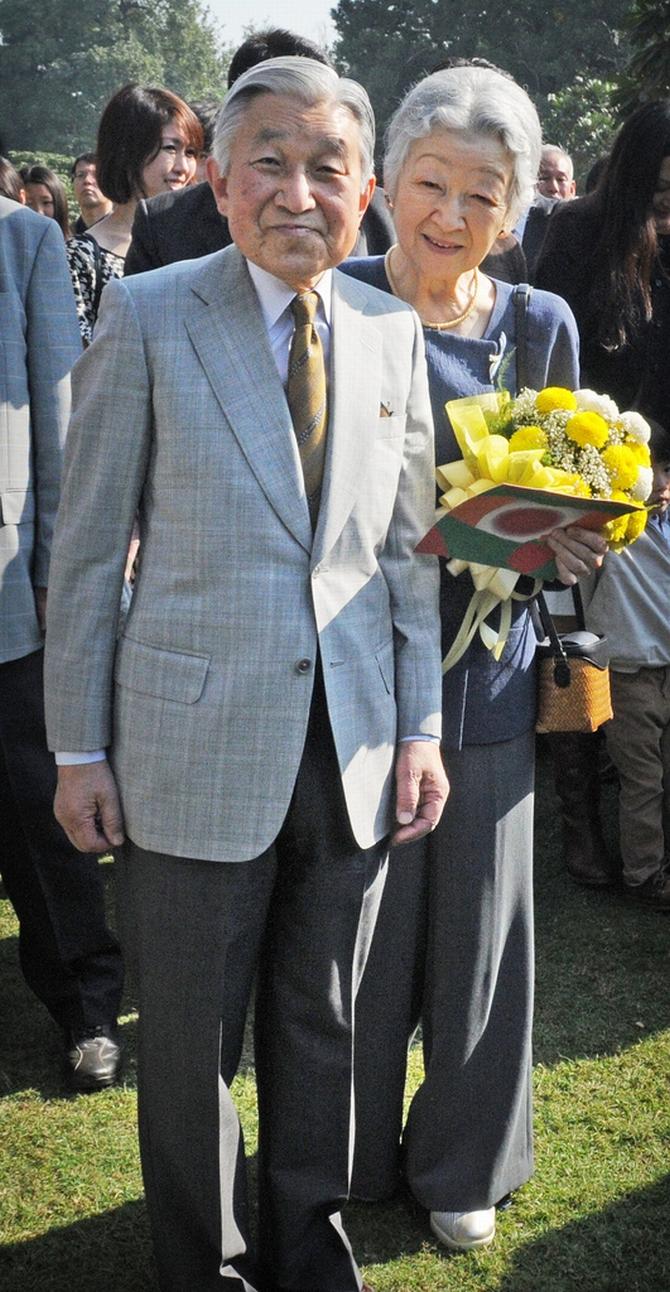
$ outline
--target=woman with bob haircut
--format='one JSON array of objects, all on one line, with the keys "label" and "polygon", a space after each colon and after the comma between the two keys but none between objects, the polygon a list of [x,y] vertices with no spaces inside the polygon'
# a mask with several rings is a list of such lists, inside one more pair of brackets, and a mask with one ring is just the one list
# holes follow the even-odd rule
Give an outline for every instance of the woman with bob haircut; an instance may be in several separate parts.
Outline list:
[{"label": "woman with bob haircut", "polygon": [[[497,1203],[532,1174],[531,1044],[533,983],[532,843],[536,698],[535,635],[527,601],[517,601],[503,657],[496,661],[477,636],[458,663],[443,675],[443,746],[452,789],[439,825],[413,852],[393,855],[376,933],[357,1004],[355,1077],[357,1134],[352,1194],[366,1199],[387,1195],[397,1185],[407,1042],[421,1015],[426,1078],[412,1100],[402,1140],[403,1170],[412,1193],[429,1211],[432,1231],[449,1249],[466,1250],[493,1241]],[[383,181],[392,209],[398,241],[385,256],[345,263],[345,271],[411,303],[423,323],[438,465],[462,457],[445,410],[446,400],[494,390],[578,385],[578,338],[571,312],[559,297],[491,279],[479,267],[532,198],[542,142],[539,120],[528,95],[507,75],[492,66],[456,65],[429,75],[409,92],[389,124]],[[600,537],[572,526],[549,535],[561,581],[569,585],[599,563],[606,546]],[[441,623],[445,656],[457,633],[474,590],[469,570],[455,578],[441,566]]]},{"label": "woman with bob haircut", "polygon": [[90,342],[103,287],[110,278],[123,276],[137,200],[184,188],[194,181],[198,156],[203,146],[203,131],[197,117],[184,101],[168,90],[127,84],[109,100],[100,119],[96,149],[98,186],[114,204],[112,211],[83,234],[69,240],[67,250],[82,335],[85,345]]},{"label": "woman with bob haircut", "polygon": [[65,187],[55,172],[45,165],[39,163],[21,168],[20,174],[25,195],[25,203],[35,211],[49,218],[55,219],[62,231],[65,239],[69,238],[69,215]]}]

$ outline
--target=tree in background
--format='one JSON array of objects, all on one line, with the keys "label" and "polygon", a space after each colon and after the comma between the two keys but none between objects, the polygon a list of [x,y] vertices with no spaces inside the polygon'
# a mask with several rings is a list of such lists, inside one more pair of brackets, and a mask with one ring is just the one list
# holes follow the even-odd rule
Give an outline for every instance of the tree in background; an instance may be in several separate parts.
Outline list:
[{"label": "tree in background", "polygon": [[[585,168],[602,151],[608,131],[603,129],[604,92],[597,88],[616,81],[627,59],[619,37],[630,0],[612,0],[604,7],[600,0],[515,0],[514,4],[494,0],[414,0],[395,4],[385,0],[340,0],[332,15],[338,35],[334,52],[341,66],[367,86],[374,106],[381,135],[393,111],[409,86],[433,69],[439,61],[454,57],[484,57],[507,71],[527,89],[538,109],[546,136],[582,158]],[[595,145],[590,156],[586,147],[591,111]],[[585,86],[589,86],[587,111],[581,97]]]},{"label": "tree in background", "polygon": [[625,68],[619,87],[614,96],[614,103],[623,118],[645,102],[670,97],[670,0],[637,0],[625,23],[626,36],[633,49],[632,55]]},{"label": "tree in background", "polygon": [[71,155],[92,147],[103,103],[123,84],[133,81],[166,87],[190,101],[223,96],[230,51],[225,48],[201,0],[76,0],[0,0],[0,129],[7,148],[25,151],[50,150]]}]

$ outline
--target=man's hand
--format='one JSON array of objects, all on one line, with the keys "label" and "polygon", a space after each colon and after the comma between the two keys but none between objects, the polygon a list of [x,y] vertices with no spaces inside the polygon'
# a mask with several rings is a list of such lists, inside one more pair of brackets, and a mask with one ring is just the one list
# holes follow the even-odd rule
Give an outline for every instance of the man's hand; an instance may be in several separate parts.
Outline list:
[{"label": "man's hand", "polygon": [[449,783],[443,766],[439,743],[435,741],[406,741],[398,744],[395,773],[396,781],[396,819],[398,827],[391,836],[391,845],[395,846],[415,841],[433,830],[440,819],[449,791]]},{"label": "man's hand", "polygon": [[568,586],[572,585],[601,565],[607,546],[606,539],[599,533],[574,525],[569,527],[555,529],[545,537],[554,554],[559,579]]},{"label": "man's hand", "polygon": [[75,847],[83,852],[104,853],[124,842],[123,822],[119,798],[114,777],[108,762],[104,761],[58,767],[58,784],[54,802],[54,811],[56,818]]}]

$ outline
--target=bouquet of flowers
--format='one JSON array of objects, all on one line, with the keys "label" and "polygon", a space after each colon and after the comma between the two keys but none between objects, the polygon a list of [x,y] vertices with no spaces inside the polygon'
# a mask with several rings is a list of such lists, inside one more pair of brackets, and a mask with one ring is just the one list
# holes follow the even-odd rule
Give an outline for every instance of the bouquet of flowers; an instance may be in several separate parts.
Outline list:
[{"label": "bouquet of flowers", "polygon": [[[644,502],[653,488],[648,425],[637,412],[620,412],[612,398],[589,391],[549,387],[537,392],[526,388],[514,400],[506,391],[451,401],[446,407],[463,458],[437,467],[437,479],[444,491],[436,524],[419,548],[449,556],[448,568],[455,576],[469,569],[475,590],[461,629],[443,665],[446,670],[460,658],[476,633],[499,659],[511,624],[511,601],[535,596],[543,579],[556,577],[551,550],[542,544],[542,536],[554,528],[572,523],[601,530],[611,550],[618,551],[642,534],[648,517]],[[530,592],[519,593],[517,585],[522,573],[538,575]],[[503,606],[497,631],[487,623],[487,616],[498,605]]]}]

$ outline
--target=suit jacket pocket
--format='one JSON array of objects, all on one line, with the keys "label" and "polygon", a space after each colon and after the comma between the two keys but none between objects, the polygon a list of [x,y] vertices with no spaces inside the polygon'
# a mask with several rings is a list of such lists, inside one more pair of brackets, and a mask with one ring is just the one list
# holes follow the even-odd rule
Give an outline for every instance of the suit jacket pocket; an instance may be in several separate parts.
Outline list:
[{"label": "suit jacket pocket", "polygon": [[176,651],[143,643],[125,636],[120,642],[116,654],[114,677],[118,685],[143,694],[166,700],[171,700],[187,704],[193,704],[198,701],[202,693],[210,662],[210,656]]},{"label": "suit jacket pocket", "polygon": [[17,525],[32,522],[35,517],[35,500],[33,490],[18,489],[2,491],[0,495],[0,522],[4,525]]}]

